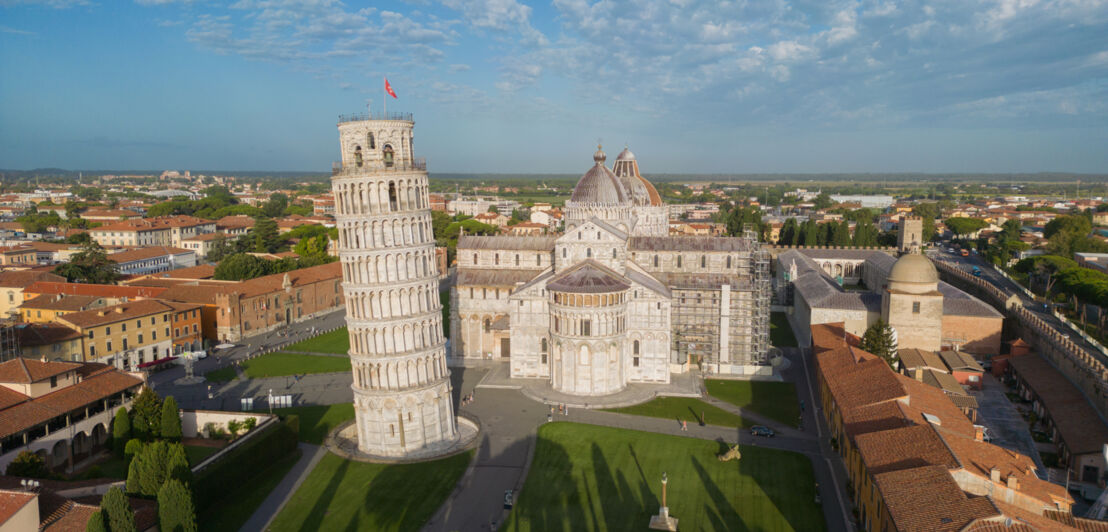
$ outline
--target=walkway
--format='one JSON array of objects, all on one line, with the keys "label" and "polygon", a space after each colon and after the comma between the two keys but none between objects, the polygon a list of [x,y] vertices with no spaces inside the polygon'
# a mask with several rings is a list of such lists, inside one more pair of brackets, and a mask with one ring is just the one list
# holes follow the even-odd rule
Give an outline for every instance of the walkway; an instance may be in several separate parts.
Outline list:
[{"label": "walkway", "polygon": [[298,446],[302,454],[299,459],[281,481],[266,498],[240,530],[244,532],[264,531],[326,453],[323,447],[300,442]]}]

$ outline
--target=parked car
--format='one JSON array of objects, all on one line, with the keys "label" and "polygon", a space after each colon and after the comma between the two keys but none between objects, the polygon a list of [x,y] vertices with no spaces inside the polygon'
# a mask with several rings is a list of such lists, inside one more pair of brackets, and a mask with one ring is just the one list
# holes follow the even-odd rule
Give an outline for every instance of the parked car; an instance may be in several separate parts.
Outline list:
[{"label": "parked car", "polygon": [[770,428],[765,426],[757,425],[752,427],[751,428],[751,435],[756,436],[769,437],[773,437],[776,433]]}]

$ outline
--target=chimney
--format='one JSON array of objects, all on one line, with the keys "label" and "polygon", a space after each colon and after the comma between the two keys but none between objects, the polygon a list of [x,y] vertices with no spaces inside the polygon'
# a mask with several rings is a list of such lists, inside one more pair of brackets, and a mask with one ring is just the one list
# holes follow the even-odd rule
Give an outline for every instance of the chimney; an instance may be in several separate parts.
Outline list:
[{"label": "chimney", "polygon": [[1010,474],[1007,478],[1007,487],[1013,490],[1019,490],[1019,483],[1018,479],[1014,474]]},{"label": "chimney", "polygon": [[922,366],[915,368],[913,374],[914,379],[920,382],[924,381],[923,380],[923,370]]},{"label": "chimney", "polygon": [[122,314],[124,312],[124,308],[121,306],[114,308],[114,312],[118,314]]},{"label": "chimney", "polygon": [[990,469],[990,480],[994,483],[1000,484],[1000,472],[998,468],[994,467]]},{"label": "chimney", "polygon": [[975,425],[975,434],[974,439],[979,442],[984,442],[984,427]]}]

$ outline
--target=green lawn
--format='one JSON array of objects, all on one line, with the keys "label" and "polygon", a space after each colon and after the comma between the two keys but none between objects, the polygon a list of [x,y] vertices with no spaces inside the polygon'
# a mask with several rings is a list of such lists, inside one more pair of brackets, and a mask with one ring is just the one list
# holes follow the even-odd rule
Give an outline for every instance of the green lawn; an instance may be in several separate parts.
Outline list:
[{"label": "green lawn", "polygon": [[[389,465],[348,461],[329,453],[324,456],[271,524],[270,531],[325,530],[370,530],[377,531],[418,530],[447,498],[466,469],[472,456],[472,451],[435,461],[411,464]],[[496,498],[500,494],[489,494]]]},{"label": "green lawn", "polygon": [[241,366],[247,378],[258,378],[320,373],[349,372],[351,368],[350,358],[344,357],[322,356],[275,352],[242,362]]},{"label": "green lawn", "polygon": [[692,424],[698,423],[702,415],[707,418],[707,423],[712,425],[749,427],[756,424],[737,415],[704,402],[696,398],[678,397],[660,397],[651,401],[633,406],[611,409],[606,411],[675,420],[677,422],[684,420]]},{"label": "green lawn", "polygon": [[237,532],[258,507],[280,482],[297,461],[301,453],[296,450],[239,485],[235,492],[235,497],[224,501],[208,508],[198,516],[199,530],[216,531]]},{"label": "green lawn", "polygon": [[216,383],[227,382],[236,378],[237,374],[233,366],[229,366],[214,370],[208,372],[203,375],[207,381]]},{"label": "green lawn", "polygon": [[185,445],[184,447],[188,461],[191,466],[195,466],[206,458],[219,451],[221,448],[216,447],[198,446]]},{"label": "green lawn", "polygon": [[661,502],[661,473],[668,474],[667,501],[671,515],[679,519],[679,530],[786,530],[817,531],[826,528],[821,509],[814,502],[815,488],[810,459],[800,454],[755,447],[742,447],[742,460],[720,463],[715,456],[724,450],[719,442],[578,424],[558,422],[545,424],[539,429],[533,464],[510,517],[501,531],[574,531],[645,530],[652,515],[656,514]]},{"label": "green lawn", "polygon": [[275,409],[273,413],[283,416],[294,414],[299,416],[299,429],[300,441],[320,445],[331,430],[345,421],[354,418],[354,412],[352,403],[342,403],[343,404],[295,407]]},{"label": "green lawn", "polygon": [[787,318],[786,314],[782,312],[773,312],[770,317],[770,324],[771,328],[770,335],[771,344],[776,347],[796,347],[798,344]]},{"label": "green lawn", "polygon": [[777,382],[709,379],[705,379],[706,389],[711,396],[778,421],[789,426],[795,426],[799,420],[800,411],[794,383],[788,382]]},{"label": "green lawn", "polygon": [[347,354],[350,348],[348,332],[346,326],[333,331],[293,344],[284,349],[292,351],[317,352],[340,354]]}]

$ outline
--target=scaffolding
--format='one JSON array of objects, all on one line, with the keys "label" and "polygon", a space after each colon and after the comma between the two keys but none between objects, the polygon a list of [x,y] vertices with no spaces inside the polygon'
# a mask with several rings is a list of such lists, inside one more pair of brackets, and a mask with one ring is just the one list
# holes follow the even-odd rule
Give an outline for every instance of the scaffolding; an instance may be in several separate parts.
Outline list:
[{"label": "scaffolding", "polygon": [[[731,283],[721,283],[715,286],[679,287],[673,290],[672,320],[673,326],[673,362],[679,364],[697,364],[707,373],[721,371],[721,366],[753,366],[769,364],[770,339],[770,307],[772,296],[772,280],[770,276],[771,254],[760,247],[752,226],[744,227],[743,238],[749,245],[745,263],[740,263]],[[723,284],[729,284],[726,356],[721,355],[724,298]]]},{"label": "scaffolding", "polygon": [[10,360],[19,356],[18,332],[16,329],[16,324],[14,320],[9,319],[0,321],[0,362]]}]

